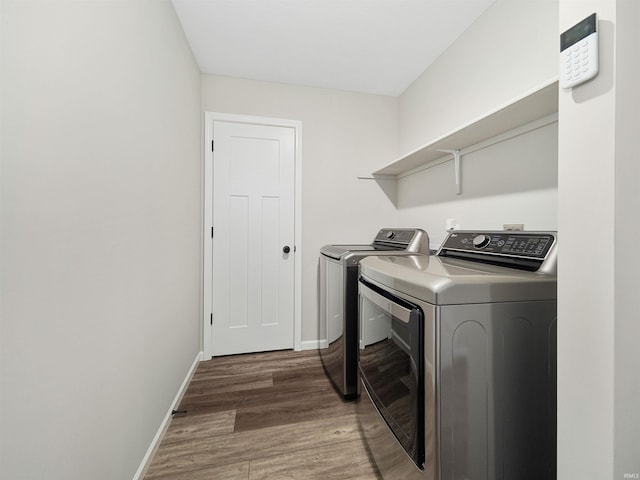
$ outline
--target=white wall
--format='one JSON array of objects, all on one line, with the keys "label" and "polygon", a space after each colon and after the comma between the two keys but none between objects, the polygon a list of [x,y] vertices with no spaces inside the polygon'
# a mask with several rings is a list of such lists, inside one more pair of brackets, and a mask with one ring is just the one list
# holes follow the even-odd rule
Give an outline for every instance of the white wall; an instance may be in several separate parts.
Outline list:
[{"label": "white wall", "polygon": [[[557,62],[558,0],[498,0],[475,22],[399,98],[400,153],[407,153],[484,115],[557,77]],[[557,230],[557,127],[557,123],[462,156],[462,195],[456,196],[454,190],[453,161],[401,178],[398,183],[398,208],[399,222],[423,227],[429,232],[432,248],[437,248],[446,235],[445,222],[450,217],[463,229],[501,229],[504,223],[522,223],[527,230]]]},{"label": "white wall", "polygon": [[1,234],[0,413],[0,477],[8,479],[132,479],[176,393],[200,349],[201,169],[200,75],[169,1],[2,1],[2,78],[0,209]]},{"label": "white wall", "polygon": [[638,160],[637,112],[640,108],[636,77],[640,72],[637,25],[640,20],[640,10],[635,0],[579,1],[560,0],[560,32],[596,11],[599,17],[600,72],[593,80],[568,91],[562,91],[559,100],[559,192],[559,227],[563,244],[559,270],[558,341],[558,471],[560,479],[606,479],[638,478],[640,474],[640,428],[638,376],[640,361],[637,351],[640,332],[638,320],[637,283],[638,262],[636,240],[640,230],[636,220],[640,202],[637,180],[640,176]]},{"label": "white wall", "polygon": [[[615,220],[615,90],[613,86],[613,35],[611,27],[615,17],[615,2],[586,2],[582,5],[562,0],[560,4],[560,32],[571,26],[597,9],[600,16],[601,70],[594,80],[571,91],[562,91],[559,100],[560,129],[559,156],[559,188],[562,193],[559,203],[559,224],[563,244],[572,246],[562,249],[559,274],[558,339],[558,470],[560,479],[578,478],[594,480],[613,477],[613,416],[614,380],[613,376],[614,292],[614,252],[605,246],[613,244]],[[608,23],[608,28],[602,31],[603,21]]]},{"label": "white wall", "polygon": [[640,263],[636,254],[637,248],[636,240],[640,232],[640,228],[636,220],[640,209],[640,195],[638,191],[638,180],[640,176],[639,148],[637,119],[640,108],[640,93],[637,80],[640,76],[640,58],[637,49],[640,44],[640,32],[637,27],[640,22],[640,1],[626,0],[616,4],[616,144],[616,187],[615,264],[616,268],[614,280],[616,289],[614,296],[616,320],[614,343],[615,354],[614,443],[614,478],[624,478],[624,473],[635,473],[640,479],[640,414],[638,410],[640,403],[640,385],[637,378],[640,367],[639,343],[640,337],[640,304],[637,300],[637,280]]},{"label": "white wall", "polygon": [[220,76],[202,75],[202,106],[204,111],[220,112],[298,120],[302,121],[302,287],[302,341],[313,344],[318,339],[317,304],[317,267],[319,250],[324,244],[347,243],[369,243],[379,228],[394,225],[396,214],[394,206],[373,180],[357,180],[358,175],[367,174],[397,154],[397,100],[393,97],[359,94],[341,91],[244,80]]},{"label": "white wall", "polygon": [[558,0],[496,0],[399,98],[400,154],[407,153],[473,120],[556,77],[558,66],[556,55],[558,48]]},{"label": "white wall", "polygon": [[557,121],[530,132],[470,153],[461,157],[461,195],[455,195],[453,161],[449,161],[428,169],[400,178],[398,182],[398,211],[400,223],[418,225],[428,231],[432,248],[438,248],[447,234],[445,227],[448,219],[452,219],[461,229],[502,229],[505,223],[522,223],[527,230],[556,230],[557,190]]}]

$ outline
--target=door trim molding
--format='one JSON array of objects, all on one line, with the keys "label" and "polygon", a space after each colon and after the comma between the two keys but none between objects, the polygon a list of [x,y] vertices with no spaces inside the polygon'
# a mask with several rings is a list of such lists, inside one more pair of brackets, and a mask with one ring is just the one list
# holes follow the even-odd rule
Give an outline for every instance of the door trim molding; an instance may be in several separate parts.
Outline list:
[{"label": "door trim molding", "polygon": [[302,290],[301,286],[302,272],[302,161],[301,135],[302,121],[267,117],[250,116],[215,112],[205,112],[204,153],[203,233],[203,300],[202,323],[202,348],[204,360],[212,358],[213,350],[211,334],[210,316],[212,311],[213,273],[210,267],[212,265],[213,241],[211,235],[213,212],[213,207],[210,201],[213,193],[213,154],[211,146],[213,141],[213,125],[215,121],[285,127],[294,128],[295,148],[294,223],[294,236],[295,254],[293,255],[294,263],[294,350],[298,351],[302,350]]}]

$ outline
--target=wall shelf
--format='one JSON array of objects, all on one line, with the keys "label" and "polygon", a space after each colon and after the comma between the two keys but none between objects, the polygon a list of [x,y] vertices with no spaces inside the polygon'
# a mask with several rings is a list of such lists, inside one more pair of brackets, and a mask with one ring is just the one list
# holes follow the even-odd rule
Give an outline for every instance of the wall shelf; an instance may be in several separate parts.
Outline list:
[{"label": "wall shelf", "polygon": [[374,172],[370,178],[381,178],[398,177],[448,156],[452,160],[455,156],[445,152],[459,151],[483,141],[556,113],[558,109],[558,82],[556,78],[540,87],[528,92],[508,103],[448,133],[399,158],[382,168]]}]

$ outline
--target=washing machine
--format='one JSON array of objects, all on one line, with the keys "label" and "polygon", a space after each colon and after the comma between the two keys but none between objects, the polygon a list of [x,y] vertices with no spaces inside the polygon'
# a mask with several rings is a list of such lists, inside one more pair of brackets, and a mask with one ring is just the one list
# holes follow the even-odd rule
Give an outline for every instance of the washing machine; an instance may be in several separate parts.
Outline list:
[{"label": "washing machine", "polygon": [[555,232],[455,231],[450,233],[435,256],[369,257],[360,260],[359,297],[359,371],[362,391],[357,410],[364,437],[383,478],[390,480],[536,480],[556,479],[556,284],[557,237]]},{"label": "washing machine", "polygon": [[325,371],[336,391],[346,399],[356,398],[358,394],[357,374],[358,318],[358,265],[360,260],[370,255],[397,256],[412,254],[429,254],[429,239],[426,231],[416,228],[383,228],[377,232],[371,244],[351,244],[325,245],[320,249],[319,268],[319,338],[327,338],[327,348],[320,349],[320,357]]}]

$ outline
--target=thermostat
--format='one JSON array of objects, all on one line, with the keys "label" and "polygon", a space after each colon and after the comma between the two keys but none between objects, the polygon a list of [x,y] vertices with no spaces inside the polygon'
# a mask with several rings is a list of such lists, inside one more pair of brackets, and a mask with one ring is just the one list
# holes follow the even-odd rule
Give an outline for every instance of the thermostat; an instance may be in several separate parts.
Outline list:
[{"label": "thermostat", "polygon": [[598,43],[597,20],[596,13],[594,13],[564,32],[560,36],[560,86],[563,88],[570,88],[580,84],[594,77],[598,72]]}]

